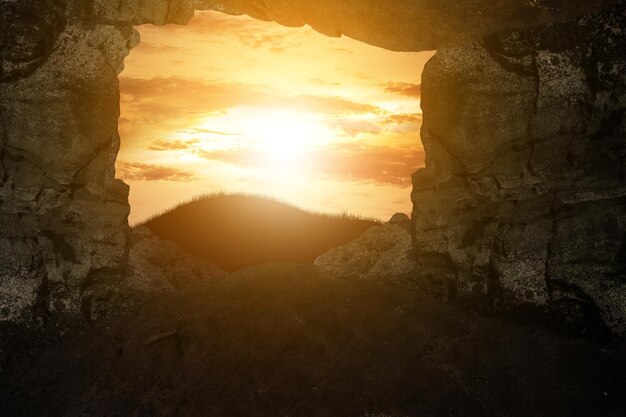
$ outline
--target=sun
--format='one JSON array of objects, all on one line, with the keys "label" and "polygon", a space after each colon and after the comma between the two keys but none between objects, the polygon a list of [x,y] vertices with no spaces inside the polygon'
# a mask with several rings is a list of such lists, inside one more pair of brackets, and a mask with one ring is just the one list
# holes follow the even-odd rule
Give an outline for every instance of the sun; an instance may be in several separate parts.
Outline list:
[{"label": "sun", "polygon": [[306,113],[285,109],[271,109],[259,112],[246,121],[248,129],[247,134],[256,143],[252,145],[260,151],[259,156],[279,166],[286,166],[303,163],[310,154],[311,149],[321,146],[330,140],[331,131],[320,119],[318,115]]},{"label": "sun", "polygon": [[199,128],[212,132],[220,132],[222,135],[211,134],[203,139],[204,147],[213,149],[221,149],[226,151],[246,149],[258,165],[266,169],[283,171],[301,169],[310,162],[313,157],[313,150],[324,146],[334,140],[335,134],[321,115],[280,107],[238,107],[223,115],[207,119]]}]

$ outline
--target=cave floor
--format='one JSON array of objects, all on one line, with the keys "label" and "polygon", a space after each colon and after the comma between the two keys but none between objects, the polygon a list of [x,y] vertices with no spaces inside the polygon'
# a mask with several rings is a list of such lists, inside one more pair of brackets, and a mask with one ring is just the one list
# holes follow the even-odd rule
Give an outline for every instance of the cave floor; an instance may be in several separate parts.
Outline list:
[{"label": "cave floor", "polygon": [[153,297],[136,312],[70,331],[58,340],[24,338],[3,342],[0,376],[0,416],[108,416],[296,416],[626,416],[626,348],[560,334],[543,326],[476,314],[410,292],[364,282],[338,281],[321,275],[315,267],[300,265],[266,265],[235,273],[202,289],[178,295]]}]

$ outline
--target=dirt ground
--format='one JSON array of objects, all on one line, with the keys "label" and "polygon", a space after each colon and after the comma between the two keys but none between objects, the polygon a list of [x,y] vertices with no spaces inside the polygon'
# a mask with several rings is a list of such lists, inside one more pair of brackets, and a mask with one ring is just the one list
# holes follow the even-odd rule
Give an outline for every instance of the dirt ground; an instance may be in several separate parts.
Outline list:
[{"label": "dirt ground", "polygon": [[207,287],[181,295],[154,297],[136,313],[70,331],[62,337],[17,335],[5,326],[0,355],[0,416],[12,417],[222,416],[226,417],[287,416],[298,417],[469,416],[626,416],[626,348],[560,334],[548,328],[507,319],[482,316],[402,290],[356,281],[339,281],[323,276],[313,265],[265,265],[238,272]]}]

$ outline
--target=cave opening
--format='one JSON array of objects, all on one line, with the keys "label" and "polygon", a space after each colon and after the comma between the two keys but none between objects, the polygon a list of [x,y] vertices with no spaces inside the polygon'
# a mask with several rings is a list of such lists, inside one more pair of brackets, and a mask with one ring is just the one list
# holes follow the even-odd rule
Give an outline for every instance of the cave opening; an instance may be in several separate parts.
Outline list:
[{"label": "cave opening", "polygon": [[[286,415],[296,410],[305,415],[546,415],[624,415],[626,308],[626,77],[625,0],[460,2],[415,1],[261,0],[0,0],[0,300],[0,402],[9,415]],[[131,223],[208,190],[263,193],[312,209],[344,209],[366,215],[390,203],[380,184],[395,188],[407,206],[409,174],[420,165],[419,106],[422,91],[425,120],[421,135],[428,153],[427,166],[413,174],[413,218],[392,219],[339,246],[336,241],[310,265],[287,265],[266,257],[235,266],[202,257],[148,227],[129,227],[128,187],[114,173],[131,185]],[[231,18],[200,14],[186,27],[139,27],[145,41],[133,52],[117,85],[124,59],[137,42],[133,27],[146,23],[188,22],[195,8],[217,9],[291,25],[308,23],[325,35],[341,34],[393,50],[439,49],[424,71],[421,91],[419,63],[387,51],[357,53],[319,44],[340,41],[288,28],[290,35],[267,33]],[[224,233],[205,233],[192,222],[182,233],[212,237],[225,253],[256,256],[275,239],[275,229],[262,222],[258,207],[245,207],[251,221],[265,228],[253,246],[227,245]],[[316,185],[331,178],[339,192],[323,194]],[[312,237],[316,227],[296,236],[298,245]],[[321,159],[336,171],[307,166]],[[320,144],[316,140],[325,132],[338,140]],[[358,78],[378,69],[388,76]],[[352,76],[341,72],[354,59]],[[299,58],[279,59],[292,50]],[[306,171],[311,182],[298,181]],[[311,74],[298,78],[303,66]]]},{"label": "cave opening", "polygon": [[423,165],[424,154],[419,133],[421,125],[421,71],[434,52],[393,52],[344,37],[338,38],[327,37],[309,27],[289,28],[243,16],[233,16],[213,11],[198,11],[186,26],[138,26],[141,41],[131,52],[120,75],[121,113],[119,124],[121,147],[116,164],[117,176],[130,185],[130,225],[135,225],[156,214],[203,194],[224,192],[263,195],[309,210],[327,213],[347,212],[366,217],[386,219],[396,212],[410,213],[411,174]]}]

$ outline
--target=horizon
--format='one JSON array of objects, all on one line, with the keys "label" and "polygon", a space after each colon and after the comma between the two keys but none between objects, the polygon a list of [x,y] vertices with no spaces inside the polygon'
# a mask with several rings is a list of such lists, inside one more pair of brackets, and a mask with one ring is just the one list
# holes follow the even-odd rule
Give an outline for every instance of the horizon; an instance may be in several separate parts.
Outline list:
[{"label": "horizon", "polygon": [[366,216],[346,211],[338,212],[320,211],[301,206],[294,202],[281,199],[272,195],[230,192],[215,192],[213,193],[203,193],[182,201],[178,202],[135,223],[130,227],[135,228],[144,226],[148,223],[165,215],[169,214],[194,203],[227,197],[255,200],[274,202],[286,207],[308,214],[321,217],[374,222],[381,224],[389,220],[371,216]]}]

